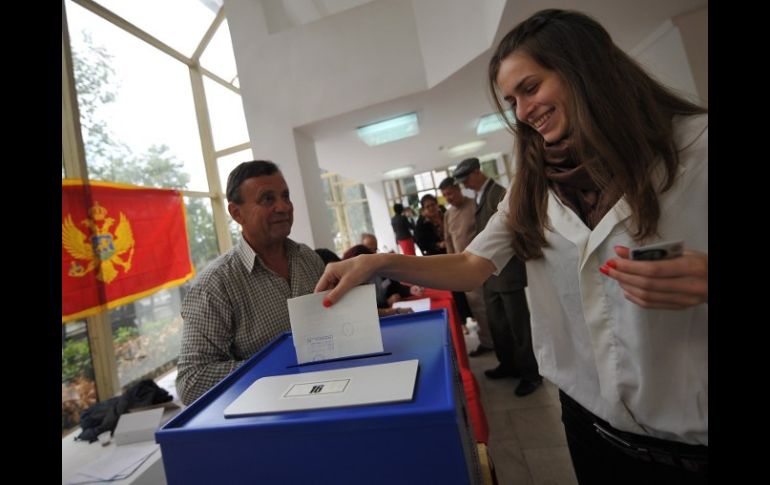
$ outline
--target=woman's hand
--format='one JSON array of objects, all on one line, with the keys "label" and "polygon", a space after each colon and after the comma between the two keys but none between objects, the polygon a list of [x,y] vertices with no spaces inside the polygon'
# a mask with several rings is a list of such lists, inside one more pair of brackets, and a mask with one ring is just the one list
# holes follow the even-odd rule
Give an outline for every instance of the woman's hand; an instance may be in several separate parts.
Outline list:
[{"label": "woman's hand", "polygon": [[424,288],[420,286],[416,285],[411,285],[413,286],[410,286],[410,294],[418,297],[422,297],[424,293]]},{"label": "woman's hand", "polygon": [[319,292],[332,289],[324,299],[323,305],[328,307],[337,302],[346,293],[354,287],[370,280],[373,276],[376,270],[375,258],[385,255],[373,255],[363,254],[353,258],[333,263],[327,265],[323,274],[315,287],[314,292]]},{"label": "woman's hand", "polygon": [[614,250],[619,257],[610,259],[599,269],[602,273],[618,281],[627,299],[645,308],[656,309],[682,309],[708,302],[708,254],[686,249],[681,257],[655,261],[635,261],[629,259],[629,248],[617,245]]}]

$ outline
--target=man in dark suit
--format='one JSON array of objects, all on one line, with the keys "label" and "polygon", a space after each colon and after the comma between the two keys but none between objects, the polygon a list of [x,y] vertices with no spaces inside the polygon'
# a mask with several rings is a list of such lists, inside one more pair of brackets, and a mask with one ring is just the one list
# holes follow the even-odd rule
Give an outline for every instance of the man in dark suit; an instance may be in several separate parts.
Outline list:
[{"label": "man in dark suit", "polygon": [[[496,368],[484,371],[486,376],[493,379],[508,377],[522,377],[514,393],[519,396],[524,396],[533,392],[542,382],[532,348],[530,316],[524,289],[527,285],[525,265],[521,260],[514,256],[499,274],[491,276],[483,285],[484,299],[495,352],[500,363]],[[475,214],[477,234],[482,231],[505,195],[505,189],[481,172],[479,158],[469,158],[459,163],[453,174],[456,180],[477,193],[477,206]]]}]

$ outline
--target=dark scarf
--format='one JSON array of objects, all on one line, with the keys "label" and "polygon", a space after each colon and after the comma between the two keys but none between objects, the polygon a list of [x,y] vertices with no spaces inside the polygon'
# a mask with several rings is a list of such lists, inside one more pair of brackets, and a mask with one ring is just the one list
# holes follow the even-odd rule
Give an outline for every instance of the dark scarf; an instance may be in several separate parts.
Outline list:
[{"label": "dark scarf", "polygon": [[545,161],[545,176],[549,181],[549,185],[554,191],[562,203],[571,208],[590,229],[594,229],[602,218],[618,200],[619,196],[614,196],[599,187],[589,175],[584,165],[577,160],[574,152],[571,148],[569,140],[565,138],[558,142],[551,145],[544,143]]}]

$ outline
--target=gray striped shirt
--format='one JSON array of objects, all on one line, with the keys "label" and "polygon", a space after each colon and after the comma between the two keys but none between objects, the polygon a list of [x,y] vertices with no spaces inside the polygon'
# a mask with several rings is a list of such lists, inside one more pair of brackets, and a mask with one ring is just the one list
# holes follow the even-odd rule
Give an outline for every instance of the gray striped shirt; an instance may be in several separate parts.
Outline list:
[{"label": "gray striped shirt", "polygon": [[287,239],[285,244],[289,265],[289,282],[268,268],[242,237],[239,244],[210,263],[198,276],[183,301],[181,313],[184,321],[178,366],[177,389],[183,403],[189,404],[222,379],[238,366],[261,349],[276,336],[291,329],[286,299],[311,293],[324,270],[324,264],[318,255],[307,246]]}]

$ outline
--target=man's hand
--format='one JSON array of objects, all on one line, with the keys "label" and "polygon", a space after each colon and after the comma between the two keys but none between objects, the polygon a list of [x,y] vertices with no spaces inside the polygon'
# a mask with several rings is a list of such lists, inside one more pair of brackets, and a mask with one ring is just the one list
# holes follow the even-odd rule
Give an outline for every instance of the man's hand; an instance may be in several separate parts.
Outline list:
[{"label": "man's hand", "polygon": [[387,303],[390,308],[395,302],[401,301],[401,295],[397,293],[394,293],[387,298]]},{"label": "man's hand", "polygon": [[645,308],[656,309],[682,309],[708,302],[708,254],[686,249],[681,257],[655,261],[634,261],[629,259],[629,248],[617,245],[614,250],[619,257],[610,259],[599,269],[602,273],[618,281],[627,299]]}]

